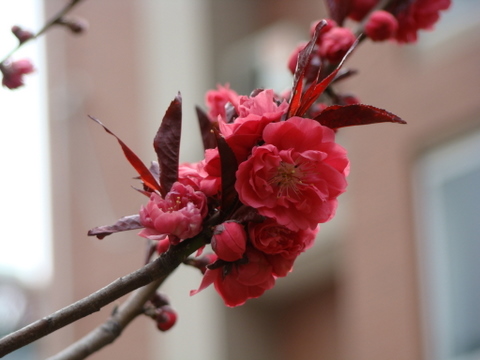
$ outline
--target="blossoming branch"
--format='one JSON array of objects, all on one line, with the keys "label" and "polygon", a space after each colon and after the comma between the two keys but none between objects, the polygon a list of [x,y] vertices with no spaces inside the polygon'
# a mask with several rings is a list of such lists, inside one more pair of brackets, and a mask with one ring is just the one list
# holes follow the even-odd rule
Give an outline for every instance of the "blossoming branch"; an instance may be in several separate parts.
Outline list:
[{"label": "blossoming branch", "polygon": [[[404,43],[416,42],[418,30],[431,29],[439,17],[439,12],[450,7],[450,0],[394,0],[388,1],[366,0],[326,0],[331,18],[315,22],[310,29],[310,40],[297,46],[286,63],[293,76],[292,87],[279,94],[270,89],[255,89],[248,95],[240,95],[228,85],[221,85],[205,94],[206,110],[196,108],[204,149],[204,159],[196,163],[178,163],[182,125],[182,99],[180,94],[174,97],[152,142],[158,159],[147,167],[124,142],[98,120],[92,118],[117,139],[127,159],[137,172],[143,186],[137,190],[147,198],[138,213],[121,218],[112,225],[100,226],[89,231],[89,235],[101,238],[125,230],[141,230],[138,234],[152,244],[146,267],[152,286],[140,294],[141,301],[129,308],[130,313],[143,314],[153,318],[161,331],[169,330],[175,323],[177,315],[166,298],[156,292],[156,287],[181,263],[197,267],[204,274],[198,288],[191,291],[192,296],[212,285],[228,307],[238,306],[272,288],[278,279],[290,273],[298,256],[313,245],[321,224],[331,220],[335,215],[339,196],[346,191],[350,165],[346,150],[335,141],[335,134],[340,128],[386,122],[406,124],[401,118],[385,110],[362,103],[354,96],[337,92],[335,85],[356,73],[345,67],[345,62],[359,44],[366,39]],[[9,70],[2,61],[4,85],[13,88],[22,83],[22,76],[32,69],[19,62],[16,70]],[[97,349],[107,344],[94,332],[59,358],[76,353],[85,348]],[[129,291],[145,285],[145,275],[128,282]],[[355,29],[344,26],[347,18],[358,22]],[[111,319],[126,313],[122,307]],[[130,318],[118,322],[125,327]]]}]

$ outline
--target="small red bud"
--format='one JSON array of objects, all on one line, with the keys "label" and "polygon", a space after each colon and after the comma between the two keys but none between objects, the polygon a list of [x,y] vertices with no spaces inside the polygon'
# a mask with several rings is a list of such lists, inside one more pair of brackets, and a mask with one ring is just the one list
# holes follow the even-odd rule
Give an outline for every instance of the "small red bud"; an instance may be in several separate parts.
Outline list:
[{"label": "small red bud", "polygon": [[157,318],[156,316],[157,328],[161,331],[166,331],[170,329],[175,325],[177,318],[177,314],[170,306],[166,305],[157,310]]},{"label": "small red bud", "polygon": [[326,33],[321,37],[321,42],[319,46],[319,53],[321,57],[326,59],[331,62],[334,63],[340,62],[350,48],[355,42],[356,38],[351,29],[342,27],[334,27]]},{"label": "small red bud", "polygon": [[34,37],[34,34],[32,32],[25,30],[20,27],[16,25],[11,28],[12,33],[16,36],[20,43],[23,43],[29,40]]},{"label": "small red bud", "polygon": [[365,33],[371,40],[376,41],[383,41],[394,37],[398,29],[398,23],[396,18],[390,13],[383,10],[379,10],[372,13],[367,22],[365,26]]},{"label": "small red bud", "polygon": [[60,18],[56,23],[60,25],[62,25],[66,27],[71,31],[76,34],[79,34],[84,32],[88,29],[89,25],[87,21],[85,19],[81,18]]},{"label": "small red bud", "polygon": [[241,259],[246,249],[246,233],[244,227],[240,224],[234,221],[227,221],[215,227],[215,228],[211,243],[212,248],[220,259],[231,262]]}]

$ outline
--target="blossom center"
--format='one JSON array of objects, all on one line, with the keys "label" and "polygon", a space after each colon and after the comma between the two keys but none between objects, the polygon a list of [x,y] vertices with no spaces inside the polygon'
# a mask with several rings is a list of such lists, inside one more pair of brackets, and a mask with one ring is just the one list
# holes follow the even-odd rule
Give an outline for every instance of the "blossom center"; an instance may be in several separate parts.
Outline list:
[{"label": "blossom center", "polygon": [[281,197],[283,196],[290,197],[293,195],[297,196],[300,192],[300,185],[303,185],[302,179],[303,177],[303,173],[297,164],[293,164],[281,161],[277,168],[275,174],[270,178],[270,183],[278,188],[277,197]]}]

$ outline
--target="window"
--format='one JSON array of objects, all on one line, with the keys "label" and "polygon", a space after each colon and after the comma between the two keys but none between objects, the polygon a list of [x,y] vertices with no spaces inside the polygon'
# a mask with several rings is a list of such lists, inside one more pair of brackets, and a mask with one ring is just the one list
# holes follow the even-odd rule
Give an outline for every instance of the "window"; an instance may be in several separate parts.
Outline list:
[{"label": "window", "polygon": [[[46,114],[46,88],[45,83],[46,73],[43,58],[43,41],[40,39],[25,46],[12,57],[16,59],[27,58],[32,59],[37,71],[26,78],[27,86],[13,91],[0,87],[0,118],[2,129],[0,133],[0,159],[2,166],[2,175],[0,179],[0,257],[0,275],[16,278],[29,285],[40,285],[49,279],[50,270],[50,209],[48,142]],[[12,49],[16,46],[17,41],[10,31],[11,26],[16,24],[38,30],[43,22],[42,1],[36,0],[19,0],[8,3],[8,11],[0,11],[0,55],[2,59]]]},{"label": "window", "polygon": [[480,360],[480,283],[477,278],[480,271],[480,163],[480,130],[466,136],[438,147],[424,155],[418,162],[416,183],[418,192],[416,197],[419,219],[419,244],[420,264],[423,274],[422,289],[427,343],[428,360]]}]

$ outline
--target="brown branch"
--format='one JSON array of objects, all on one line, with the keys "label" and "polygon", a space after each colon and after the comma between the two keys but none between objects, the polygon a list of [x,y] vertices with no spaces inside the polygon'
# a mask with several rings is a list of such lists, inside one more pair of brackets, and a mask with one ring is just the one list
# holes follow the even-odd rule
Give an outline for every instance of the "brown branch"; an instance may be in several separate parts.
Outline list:
[{"label": "brown branch", "polygon": [[44,33],[53,26],[59,23],[59,21],[83,0],[72,0],[65,5],[62,9],[43,25],[43,27],[39,30],[29,39],[25,41],[21,42],[13,49],[8,53],[0,63],[4,62],[13,55],[16,51],[27,43],[36,39]]},{"label": "brown branch", "polygon": [[119,308],[114,310],[109,319],[104,323],[73,344],[54,356],[46,360],[82,360],[105,346],[110,344],[120,336],[124,328],[135,318],[143,313],[144,306],[147,301],[152,298],[156,290],[163,282],[165,277],[151,283],[145,287],[137,290]]},{"label": "brown branch", "polygon": [[162,281],[189,255],[205,244],[207,239],[211,237],[207,230],[193,238],[182,242],[178,245],[170,248],[169,251],[163,254],[157,259],[138,270],[116,280],[105,287],[90,295],[58,311],[0,339],[0,358],[59,329],[93,313],[124,295],[153,282]]}]

